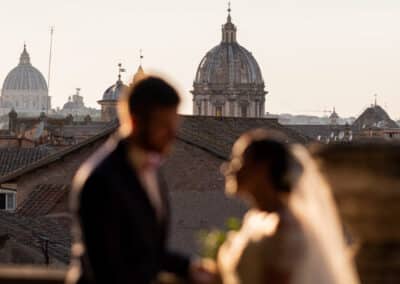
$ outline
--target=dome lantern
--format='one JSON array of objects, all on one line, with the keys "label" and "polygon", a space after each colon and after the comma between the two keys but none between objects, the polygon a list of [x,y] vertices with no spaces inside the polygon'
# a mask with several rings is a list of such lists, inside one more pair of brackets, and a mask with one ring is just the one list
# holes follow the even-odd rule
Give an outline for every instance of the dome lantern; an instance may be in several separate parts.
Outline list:
[{"label": "dome lantern", "polygon": [[21,54],[20,59],[20,63],[18,64],[23,65],[30,65],[30,58],[29,54],[26,49],[26,44],[24,44],[24,48],[22,53]]},{"label": "dome lantern", "polygon": [[235,42],[236,42],[236,34],[237,30],[235,25],[232,23],[231,16],[231,10],[230,3],[229,1],[228,14],[227,21],[222,27],[222,42],[228,43]]}]

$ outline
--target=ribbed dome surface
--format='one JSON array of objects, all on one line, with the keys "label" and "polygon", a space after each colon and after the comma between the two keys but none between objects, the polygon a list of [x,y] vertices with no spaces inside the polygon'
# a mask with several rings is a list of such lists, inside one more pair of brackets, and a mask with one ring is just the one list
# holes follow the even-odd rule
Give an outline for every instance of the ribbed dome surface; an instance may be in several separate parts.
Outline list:
[{"label": "ribbed dome surface", "polygon": [[201,61],[196,74],[194,84],[206,84],[233,85],[249,84],[259,86],[264,86],[263,79],[259,65],[251,53],[243,47],[237,42],[237,31],[236,27],[232,22],[229,8],[227,21],[222,27],[222,39],[220,44],[216,46],[208,52]]},{"label": "ribbed dome surface", "polygon": [[9,90],[41,90],[46,91],[48,90],[46,81],[44,77],[41,72],[31,65],[29,55],[24,47],[23,53],[21,54],[20,61],[19,65],[10,71],[5,80],[2,88],[2,92]]},{"label": "ribbed dome surface", "polygon": [[127,87],[127,86],[123,84],[123,82],[119,79],[115,84],[111,86],[105,91],[103,95],[102,100],[107,101],[117,101],[122,93]]},{"label": "ribbed dome surface", "polygon": [[209,51],[202,60],[197,71],[195,79],[195,83],[202,84],[206,83],[215,84],[263,84],[263,80],[260,68],[252,54],[236,42],[221,42],[220,44]]}]

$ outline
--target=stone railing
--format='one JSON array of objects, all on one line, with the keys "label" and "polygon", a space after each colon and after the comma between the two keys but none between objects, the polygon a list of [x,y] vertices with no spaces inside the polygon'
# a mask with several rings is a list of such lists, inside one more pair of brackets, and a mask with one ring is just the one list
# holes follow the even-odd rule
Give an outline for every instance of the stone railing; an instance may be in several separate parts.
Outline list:
[{"label": "stone railing", "polygon": [[[42,266],[0,266],[0,284],[63,284],[65,280],[66,270],[62,269],[46,268]],[[183,284],[183,282],[176,278],[172,275],[165,273],[167,274],[161,274],[156,284]]]},{"label": "stone railing", "polygon": [[66,272],[65,270],[45,268],[41,267],[25,266],[0,266],[0,284],[63,284]]}]

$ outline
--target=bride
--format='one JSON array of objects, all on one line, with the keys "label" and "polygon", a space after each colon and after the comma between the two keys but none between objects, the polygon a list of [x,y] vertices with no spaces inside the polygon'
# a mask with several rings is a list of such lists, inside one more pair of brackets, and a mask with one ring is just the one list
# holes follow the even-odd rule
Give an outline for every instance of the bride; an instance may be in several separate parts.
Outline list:
[{"label": "bride", "polygon": [[293,284],[354,284],[359,283],[352,260],[345,244],[342,229],[335,205],[328,186],[304,147],[297,145],[291,146],[269,135],[264,130],[256,130],[242,135],[233,146],[231,161],[222,167],[226,180],[226,189],[228,193],[235,194],[250,202],[252,208],[245,214],[242,227],[239,232],[229,234],[227,240],[221,247],[218,255],[217,266],[222,282],[228,284],[288,283]]}]

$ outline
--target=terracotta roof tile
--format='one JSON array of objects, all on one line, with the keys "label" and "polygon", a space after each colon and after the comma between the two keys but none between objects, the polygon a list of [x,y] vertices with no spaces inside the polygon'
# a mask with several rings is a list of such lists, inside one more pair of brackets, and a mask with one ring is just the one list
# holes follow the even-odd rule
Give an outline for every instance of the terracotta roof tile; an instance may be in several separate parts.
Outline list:
[{"label": "terracotta roof tile", "polygon": [[23,168],[33,163],[42,159],[47,156],[51,153],[50,149],[46,147],[40,146],[41,147],[29,148],[14,148],[0,149],[0,176],[2,176],[10,173],[21,168]]},{"label": "terracotta roof tile", "polygon": [[[263,128],[267,130],[279,131],[287,135],[289,143],[300,143],[305,144],[311,142],[312,139],[290,128],[280,124],[277,119],[257,118],[220,117],[200,116],[181,116],[183,122],[178,134],[178,138],[186,143],[196,146],[224,159],[228,158],[231,148],[235,140],[244,132],[257,128]],[[45,159],[35,162],[8,174],[0,178],[0,182],[6,182],[35,169],[56,161],[67,155],[84,147],[90,144],[106,138],[117,130],[118,124],[109,124],[102,132],[83,141],[58,152],[48,155]]]},{"label": "terracotta roof tile", "polygon": [[183,122],[178,134],[178,138],[188,143],[192,144],[209,151],[222,158],[226,158],[228,157],[234,142],[242,133],[257,128],[262,128],[268,130],[279,131],[285,134],[288,138],[288,142],[293,143],[300,143],[304,144],[310,142],[311,139],[290,128],[284,126],[278,123],[277,119],[255,118],[216,117],[198,116],[183,116]]},{"label": "terracotta roof tile", "polygon": [[63,220],[70,218],[64,217],[59,219],[46,217],[33,218],[0,211],[0,234],[7,234],[12,239],[19,243],[38,250],[41,251],[41,238],[45,237],[49,240],[48,247],[48,252],[50,257],[53,257],[62,262],[67,263],[69,262],[70,254],[71,238],[69,226],[69,221]]},{"label": "terracotta roof tile", "polygon": [[68,194],[69,185],[47,184],[41,184],[36,186],[34,190],[30,193],[28,197],[17,209],[17,214],[32,217],[43,216],[49,213],[63,197]]}]

